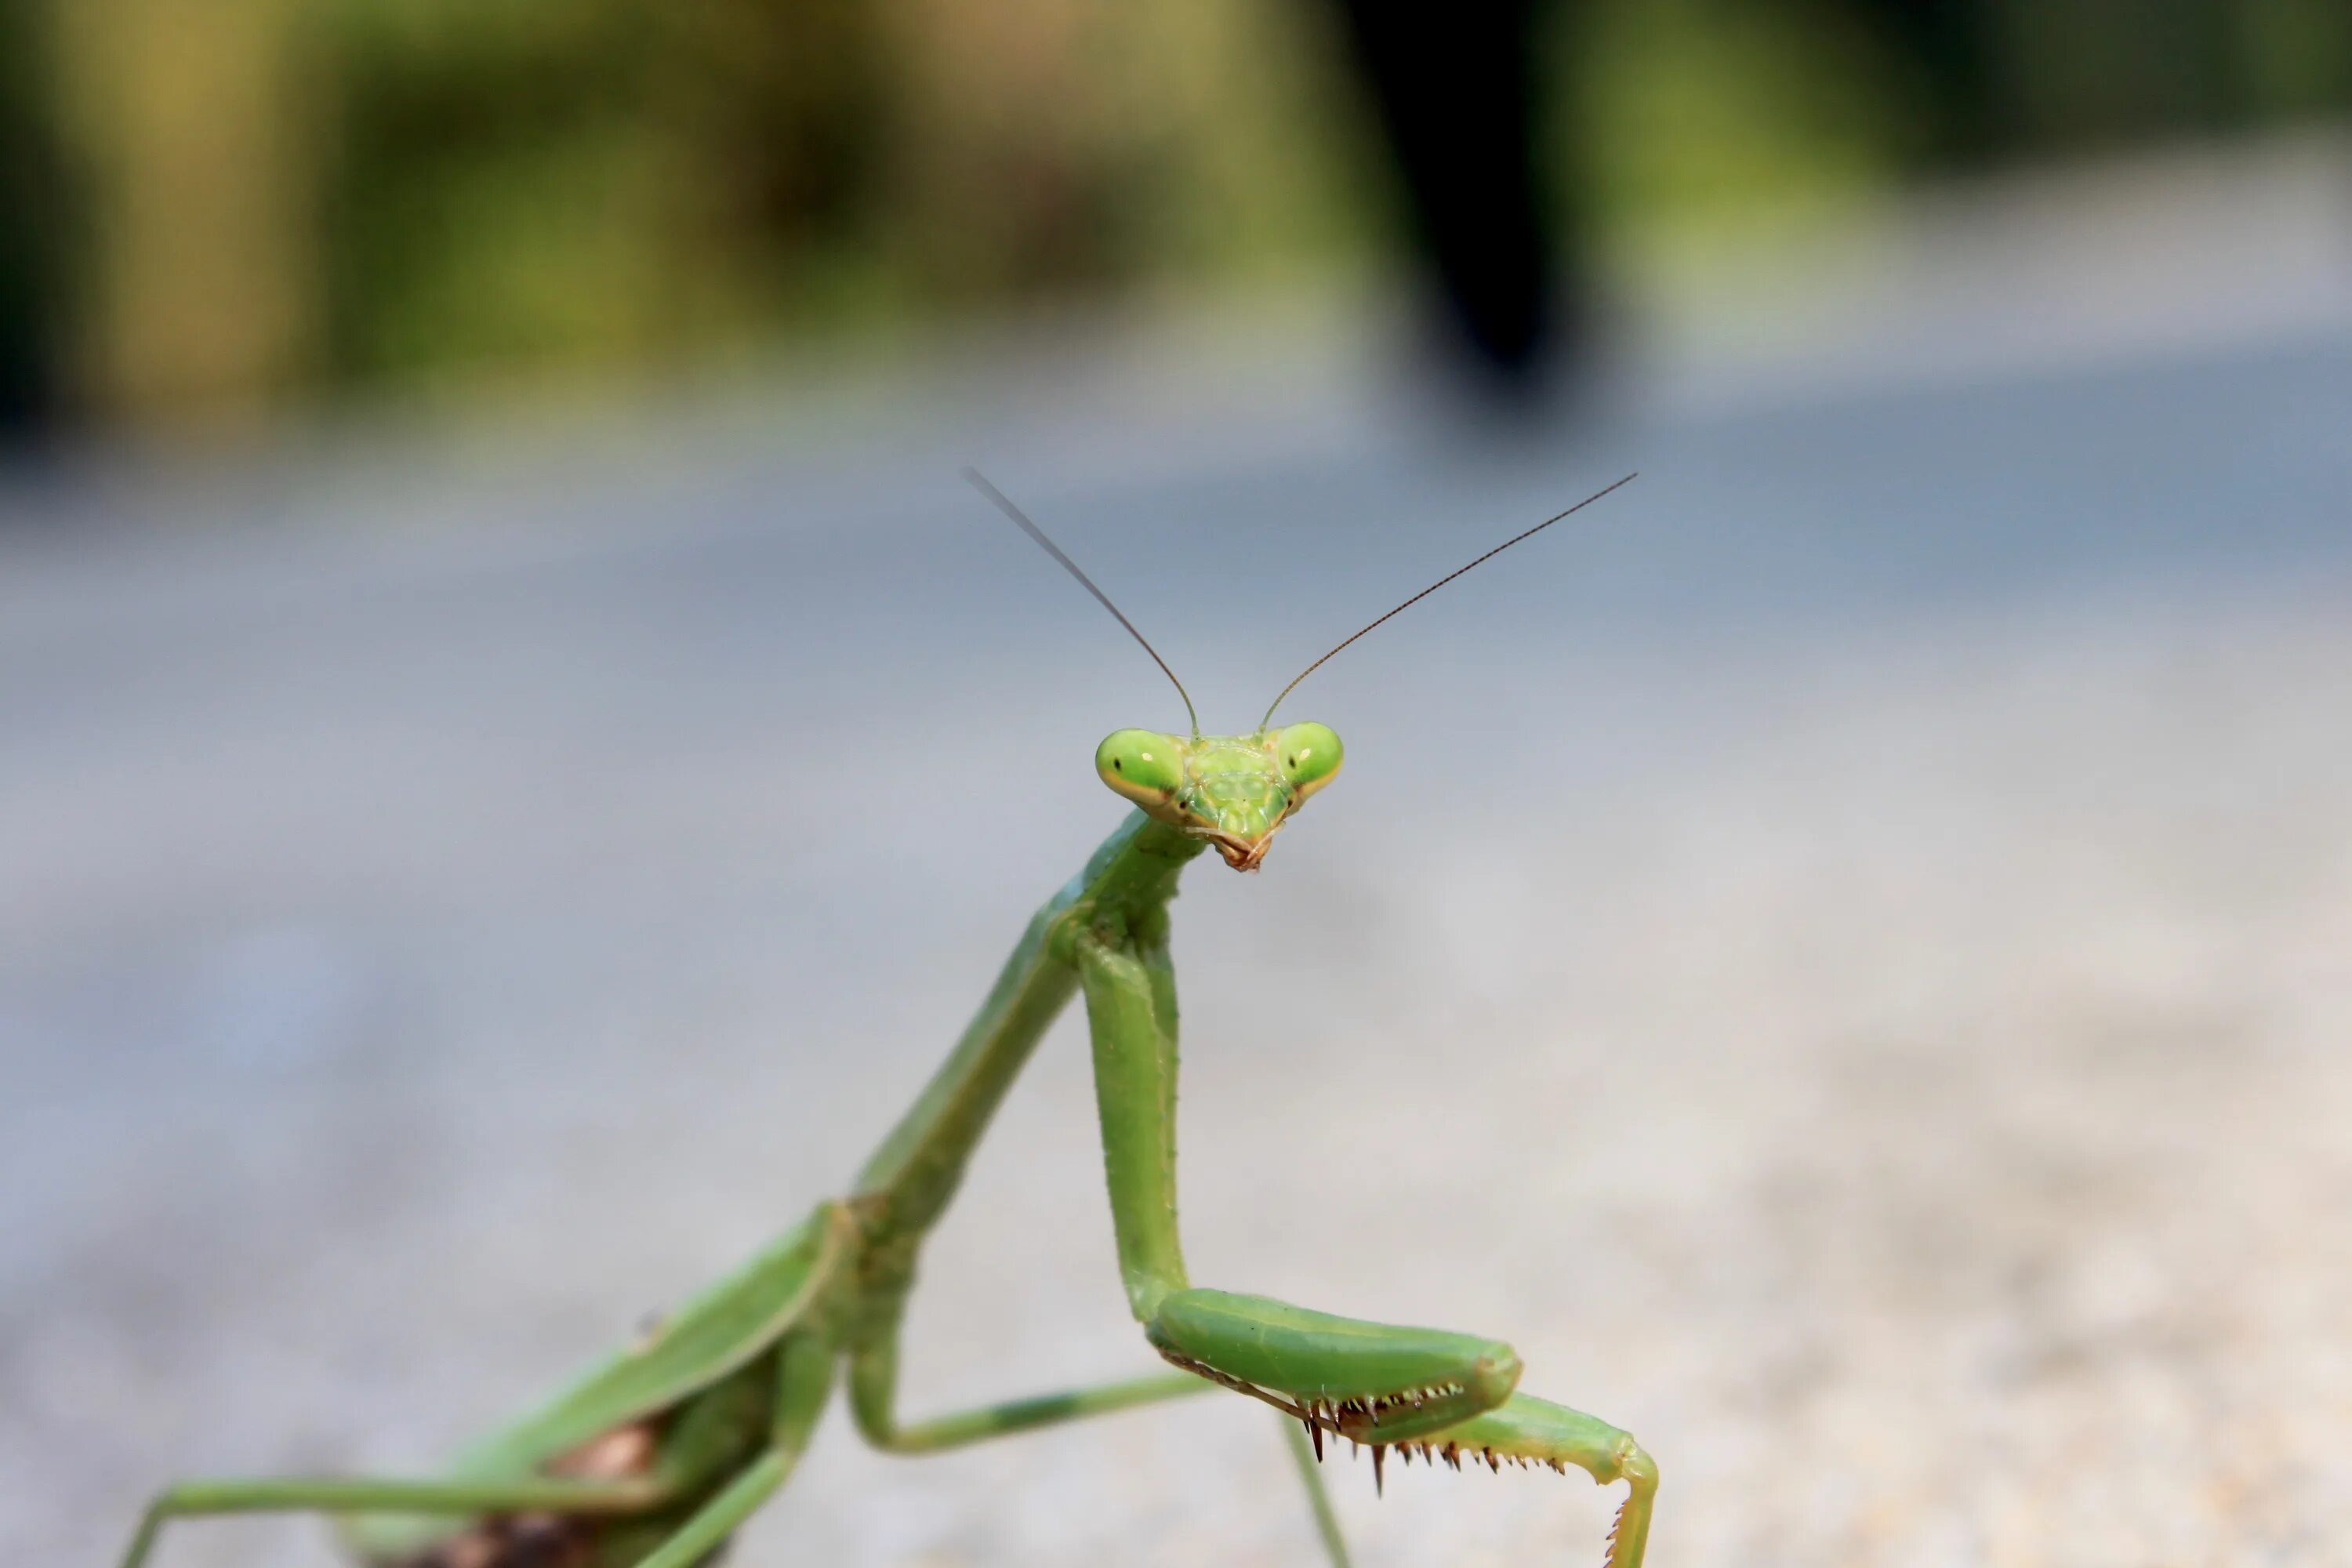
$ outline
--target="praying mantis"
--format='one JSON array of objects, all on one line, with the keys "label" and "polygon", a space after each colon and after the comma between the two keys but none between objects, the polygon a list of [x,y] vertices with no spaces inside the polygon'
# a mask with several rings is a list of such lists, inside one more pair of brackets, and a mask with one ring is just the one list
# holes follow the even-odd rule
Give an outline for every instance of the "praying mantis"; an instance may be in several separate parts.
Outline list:
[{"label": "praying mantis", "polygon": [[[1339,774],[1345,753],[1336,732],[1317,721],[1269,727],[1283,700],[1332,656],[1441,586],[1631,481],[1629,476],[1472,561],[1353,634],[1293,679],[1250,734],[1206,736],[1175,672],[1102,591],[996,487],[971,469],[965,477],[1107,607],[1176,686],[1192,723],[1189,735],[1123,728],[1097,749],[1098,776],[1135,808],[1071,880],[1035,913],[960,1042],[840,1197],[827,1200],[749,1261],[531,1413],[459,1456],[446,1475],[427,1479],[288,1478],[187,1481],[162,1491],[145,1509],[121,1568],[142,1568],[165,1521],[190,1516],[300,1510],[333,1515],[353,1556],[370,1568],[688,1568],[709,1559],[787,1479],[841,1379],[856,1427],[877,1448],[910,1456],[1224,1387],[1279,1410],[1324,1547],[1338,1568],[1349,1558],[1317,1466],[1330,1438],[1370,1448],[1376,1484],[1385,1458],[1570,1468],[1628,1489],[1605,1549],[1604,1568],[1642,1568],[1659,1472],[1631,1436],[1592,1416],[1516,1392],[1522,1363],[1507,1343],[1456,1331],[1385,1325],[1190,1283],[1177,1223],[1175,1107],[1178,1017],[1168,909],[1184,867],[1211,848],[1234,870],[1257,871],[1277,833]],[[898,1410],[898,1338],[922,1244],[954,1198],[974,1149],[1034,1048],[1074,994],[1085,997],[1117,1257],[1132,1315],[1172,1372],[908,1422]]]}]

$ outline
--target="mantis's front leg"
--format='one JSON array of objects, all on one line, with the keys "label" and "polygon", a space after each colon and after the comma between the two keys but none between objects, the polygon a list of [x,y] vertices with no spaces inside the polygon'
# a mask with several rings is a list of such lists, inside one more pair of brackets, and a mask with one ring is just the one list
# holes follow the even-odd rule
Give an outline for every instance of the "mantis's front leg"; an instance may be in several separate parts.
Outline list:
[{"label": "mantis's front leg", "polygon": [[1521,1364],[1508,1344],[1471,1335],[1351,1320],[1259,1297],[1192,1288],[1184,1271],[1176,1213],[1174,1117],[1177,1052],[1175,996],[1162,917],[1140,933],[1095,928],[1077,936],[1073,947],[1088,1009],[1107,1173],[1122,1272],[1133,1310],[1152,1344],[1172,1363],[1265,1401],[1302,1422],[1319,1447],[1327,1432],[1371,1446],[1376,1468],[1390,1446],[1426,1458],[1577,1466],[1603,1484],[1624,1479],[1630,1487],[1606,1560],[1610,1568],[1640,1568],[1656,1479],[1655,1466],[1628,1434],[1573,1410],[1514,1393]]}]

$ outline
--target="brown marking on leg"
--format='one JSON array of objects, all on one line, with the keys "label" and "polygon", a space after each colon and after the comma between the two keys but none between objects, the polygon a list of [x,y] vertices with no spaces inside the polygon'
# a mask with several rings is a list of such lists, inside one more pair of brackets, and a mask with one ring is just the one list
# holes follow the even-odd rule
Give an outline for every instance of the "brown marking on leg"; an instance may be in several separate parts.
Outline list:
[{"label": "brown marking on leg", "polygon": [[[606,1521],[588,1516],[571,1516],[542,1510],[483,1518],[468,1529],[394,1568],[590,1568],[599,1531]],[[659,1454],[658,1421],[648,1419],[612,1428],[551,1461],[541,1468],[548,1476],[587,1480],[622,1480],[650,1473]]]},{"label": "brown marking on leg", "polygon": [[617,1480],[642,1475],[651,1469],[658,1451],[657,1436],[653,1422],[642,1421],[611,1429],[550,1462],[545,1468],[548,1475],[585,1479]]}]

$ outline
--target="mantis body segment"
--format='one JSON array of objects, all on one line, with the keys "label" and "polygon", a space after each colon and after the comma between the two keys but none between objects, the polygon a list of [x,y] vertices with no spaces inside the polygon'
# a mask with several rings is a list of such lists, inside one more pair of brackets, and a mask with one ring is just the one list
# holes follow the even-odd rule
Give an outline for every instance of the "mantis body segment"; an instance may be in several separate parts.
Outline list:
[{"label": "mantis body segment", "polygon": [[[1370,1448],[1377,1481],[1386,1458],[1580,1468],[1599,1483],[1627,1482],[1604,1568],[1642,1568],[1658,1471],[1631,1436],[1590,1415],[1517,1392],[1521,1363],[1507,1343],[1465,1333],[1381,1324],[1192,1283],[1183,1261],[1175,1184],[1176,997],[1168,909],[1184,868],[1212,847],[1234,869],[1257,870],[1276,836],[1341,769],[1339,737],[1319,722],[1252,731],[1222,737],[1118,730],[1097,748],[1097,773],[1136,808],[1067,884],[1035,913],[957,1046],[841,1196],[818,1205],[797,1227],[542,1406],[461,1455],[445,1477],[414,1479],[283,1479],[183,1482],[152,1500],[121,1563],[142,1568],[167,1520],[197,1515],[302,1510],[335,1515],[352,1554],[369,1568],[686,1568],[707,1560],[785,1481],[840,1382],[859,1431],[877,1448],[915,1455],[1225,1386],[1269,1405],[1299,1426],[1290,1438],[1328,1554],[1341,1568],[1348,1557],[1314,1463],[1337,1438]],[[1131,1313],[1171,1372],[908,1422],[898,1411],[898,1342],[921,1245],[954,1197],[976,1145],[1035,1046],[1074,994],[1085,997],[1118,1258]],[[1109,607],[1109,601],[1003,496],[973,477],[994,499]]]}]

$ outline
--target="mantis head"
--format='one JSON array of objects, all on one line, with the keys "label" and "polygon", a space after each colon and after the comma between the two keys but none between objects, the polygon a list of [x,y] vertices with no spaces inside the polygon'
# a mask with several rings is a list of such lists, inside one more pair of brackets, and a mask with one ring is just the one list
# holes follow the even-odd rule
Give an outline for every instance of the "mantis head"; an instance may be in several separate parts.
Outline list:
[{"label": "mantis head", "polygon": [[1185,737],[1138,729],[1115,731],[1097,750],[1097,770],[1105,784],[1153,818],[1212,844],[1231,868],[1244,871],[1257,870],[1276,834],[1307,799],[1337,775],[1344,757],[1338,734],[1321,723],[1301,722],[1245,736]]}]

